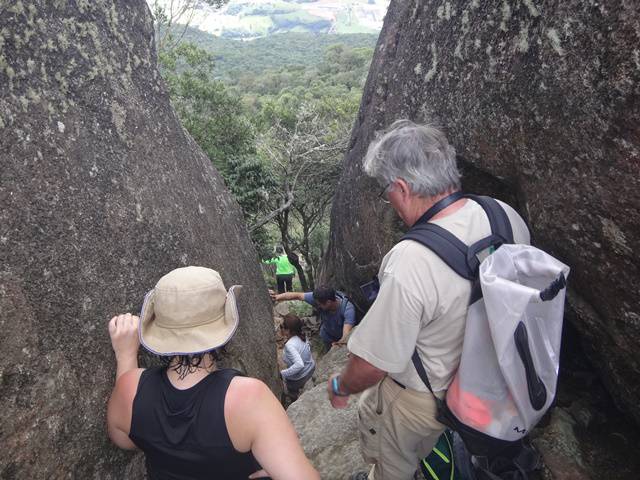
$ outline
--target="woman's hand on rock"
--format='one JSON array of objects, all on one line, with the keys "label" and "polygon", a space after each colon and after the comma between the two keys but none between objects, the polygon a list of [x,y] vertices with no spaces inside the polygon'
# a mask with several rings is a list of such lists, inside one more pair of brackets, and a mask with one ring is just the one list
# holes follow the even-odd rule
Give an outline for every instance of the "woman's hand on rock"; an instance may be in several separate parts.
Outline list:
[{"label": "woman's hand on rock", "polygon": [[137,356],[138,349],[140,344],[138,330],[140,321],[138,316],[128,313],[115,316],[111,319],[108,326],[112,347],[117,359],[124,357]]}]

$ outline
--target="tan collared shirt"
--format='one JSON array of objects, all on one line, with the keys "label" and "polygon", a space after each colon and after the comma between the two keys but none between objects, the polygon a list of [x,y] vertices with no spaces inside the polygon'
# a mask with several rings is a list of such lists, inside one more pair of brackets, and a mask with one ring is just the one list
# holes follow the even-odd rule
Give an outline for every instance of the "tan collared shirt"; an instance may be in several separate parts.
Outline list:
[{"label": "tan collared shirt", "polygon": [[[409,388],[420,391],[428,391],[419,377],[411,360],[414,348],[417,348],[434,391],[444,390],[448,387],[459,364],[464,334],[465,321],[471,288],[471,283],[456,274],[433,252],[415,241],[407,240],[396,244],[383,259],[379,272],[380,291],[376,300],[360,324],[353,332],[348,343],[349,350],[378,368],[389,373],[391,377]],[[490,234],[489,222],[481,206],[469,199],[464,206],[452,214],[433,221],[453,234],[468,245]],[[513,208],[500,202],[509,217],[513,231],[515,243],[530,243],[530,235],[525,223]]]}]

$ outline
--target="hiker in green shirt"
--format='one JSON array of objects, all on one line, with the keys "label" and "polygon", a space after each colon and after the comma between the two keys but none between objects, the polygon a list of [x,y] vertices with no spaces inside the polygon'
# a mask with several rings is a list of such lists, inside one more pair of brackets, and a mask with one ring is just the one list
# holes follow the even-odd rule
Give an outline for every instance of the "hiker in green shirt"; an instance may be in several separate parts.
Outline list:
[{"label": "hiker in green shirt", "polygon": [[292,279],[295,273],[295,269],[291,263],[289,262],[287,254],[284,253],[283,247],[279,246],[276,249],[277,257],[262,262],[266,264],[276,264],[276,273],[277,289],[278,293],[284,293],[292,290]]}]

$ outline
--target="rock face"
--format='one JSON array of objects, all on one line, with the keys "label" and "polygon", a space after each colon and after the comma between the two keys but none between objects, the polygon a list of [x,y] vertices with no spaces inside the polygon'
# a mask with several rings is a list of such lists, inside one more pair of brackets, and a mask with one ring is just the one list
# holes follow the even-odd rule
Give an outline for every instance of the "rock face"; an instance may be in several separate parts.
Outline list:
[{"label": "rock face", "polygon": [[640,267],[636,253],[640,247],[640,123],[640,6],[633,2],[532,1],[488,2],[410,0],[392,2],[376,50],[333,209],[329,255],[324,266],[324,276],[347,290],[354,299],[362,301],[357,288],[375,274],[381,258],[394,242],[398,231],[393,212],[374,199],[380,188],[362,173],[362,158],[375,133],[399,118],[434,121],[444,127],[459,156],[467,190],[502,197],[517,207],[533,229],[534,242],[572,267],[569,301],[573,319],[591,359],[620,406],[640,422],[640,366],[637,352],[640,345]]},{"label": "rock face", "polygon": [[140,458],[118,451],[106,438],[104,410],[116,369],[105,325],[112,314],[123,311],[139,311],[144,293],[165,273],[178,266],[201,265],[219,269],[226,285],[245,284],[240,300],[241,322],[237,335],[228,347],[225,361],[271,383],[275,377],[275,351],[270,303],[238,204],[233,201],[205,155],[180,126],[155,66],[152,18],[144,0],[3,2],[0,8],[0,255],[0,345],[5,360],[0,367],[0,475],[3,479],[86,478],[115,479],[142,477]]},{"label": "rock face", "polygon": [[544,458],[545,465],[552,473],[552,478],[559,480],[588,480],[592,478],[586,469],[579,443],[574,432],[575,420],[561,408],[553,410],[549,424],[543,434],[534,440],[535,446]]},{"label": "rock face", "polygon": [[319,361],[314,378],[315,387],[307,384],[304,393],[288,408],[287,412],[299,436],[306,455],[320,473],[322,479],[332,480],[345,479],[356,471],[369,470],[360,453],[357,423],[357,395],[352,398],[347,409],[337,410],[332,407],[327,398],[326,382],[332,373],[341,371],[347,360],[347,347],[334,348]]}]

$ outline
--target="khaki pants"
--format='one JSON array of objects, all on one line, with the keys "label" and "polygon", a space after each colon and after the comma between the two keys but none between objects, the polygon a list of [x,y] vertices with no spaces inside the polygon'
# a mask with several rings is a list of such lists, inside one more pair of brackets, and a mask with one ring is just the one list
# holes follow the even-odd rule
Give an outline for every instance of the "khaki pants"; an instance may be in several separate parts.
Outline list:
[{"label": "khaki pants", "polygon": [[360,398],[358,408],[360,444],[363,458],[374,465],[368,479],[383,480],[411,480],[421,460],[430,452],[446,427],[436,420],[436,405],[432,394],[403,388],[397,384],[389,377],[385,377],[381,382],[365,391]]}]

